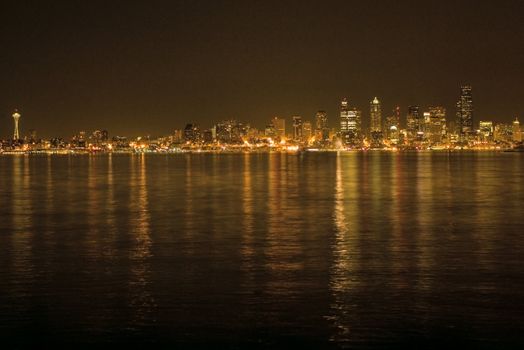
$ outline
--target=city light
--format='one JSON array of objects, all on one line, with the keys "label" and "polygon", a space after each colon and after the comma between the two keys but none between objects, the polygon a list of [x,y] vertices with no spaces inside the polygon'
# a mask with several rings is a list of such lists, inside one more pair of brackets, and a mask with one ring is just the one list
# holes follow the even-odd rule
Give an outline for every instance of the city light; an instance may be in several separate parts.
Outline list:
[{"label": "city light", "polygon": [[156,153],[205,152],[299,152],[309,150],[338,151],[363,150],[378,150],[395,152],[412,150],[416,151],[485,150],[522,150],[522,131],[517,117],[511,124],[495,124],[489,120],[480,120],[477,125],[474,120],[472,89],[471,85],[463,85],[460,90],[460,98],[457,104],[456,119],[449,118],[446,109],[441,106],[429,106],[427,111],[422,111],[420,106],[412,105],[407,108],[407,113],[403,123],[399,105],[393,109],[392,113],[384,118],[380,100],[377,96],[370,101],[368,128],[363,127],[362,112],[359,108],[351,105],[348,99],[343,98],[340,103],[340,114],[337,128],[330,127],[328,115],[324,110],[317,111],[314,122],[308,121],[297,115],[292,116],[292,133],[288,134],[286,128],[286,118],[278,116],[270,119],[264,130],[257,129],[249,124],[231,119],[218,122],[209,129],[202,129],[197,122],[187,123],[184,129],[175,130],[171,135],[155,138],[140,136],[130,140],[126,137],[116,136],[110,138],[108,130],[96,130],[89,134],[82,130],[69,139],[56,138],[48,140],[36,138],[36,133],[33,129],[27,136],[21,138],[19,123],[21,115],[17,110],[12,114],[14,125],[13,139],[3,140],[0,145],[0,152],[7,154],[13,153]]}]

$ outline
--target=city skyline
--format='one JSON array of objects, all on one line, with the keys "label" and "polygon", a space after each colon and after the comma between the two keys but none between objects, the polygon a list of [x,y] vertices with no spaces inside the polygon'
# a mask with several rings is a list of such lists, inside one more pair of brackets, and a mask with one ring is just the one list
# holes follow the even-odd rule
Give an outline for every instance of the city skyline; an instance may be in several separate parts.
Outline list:
[{"label": "city skyline", "polygon": [[[389,110],[383,108],[382,100],[375,96],[370,100],[368,109],[353,105],[348,97],[342,97],[339,101],[339,112],[331,114],[322,109],[308,115],[293,114],[288,116],[274,113],[270,116],[260,125],[254,124],[251,120],[244,118],[222,118],[216,117],[208,120],[208,124],[203,124],[196,120],[187,120],[170,128],[166,126],[164,131],[153,135],[145,130],[136,134],[128,135],[113,130],[113,135],[125,135],[131,137],[147,136],[160,137],[172,134],[175,131],[181,129],[188,124],[194,124],[203,129],[208,129],[217,126],[221,120],[233,120],[238,121],[258,130],[263,130],[271,120],[281,119],[289,123],[289,131],[294,127],[295,118],[300,118],[302,122],[315,122],[319,111],[325,114],[328,129],[340,131],[347,139],[349,130],[354,134],[362,132],[366,133],[381,130],[384,134],[379,137],[387,137],[388,120],[395,116],[398,129],[405,129],[410,133],[412,128],[420,129],[426,114],[434,113],[434,108],[443,109],[444,118],[442,119],[445,127],[447,123],[457,123],[463,132],[475,132],[481,129],[479,122],[489,120],[499,124],[510,123],[519,118],[517,115],[502,119],[479,117],[477,110],[473,106],[473,87],[468,84],[461,84],[459,91],[459,96],[454,109],[449,109],[438,104],[423,106],[412,104],[403,108],[397,104]],[[39,131],[40,136],[51,137],[72,137],[80,132],[89,130],[80,125],[69,135],[60,135],[51,133],[47,130]],[[19,133],[20,108],[15,108],[10,116],[15,119],[15,134]],[[30,125],[24,132],[20,132],[20,139],[38,131]],[[90,130],[107,130],[106,126],[102,125]],[[412,109],[416,109],[415,119],[420,118],[420,121],[412,119]],[[295,132],[285,132],[285,136],[291,135]],[[414,127],[410,123],[417,123]],[[0,135],[0,139],[7,137]],[[451,113],[446,116],[446,111]],[[24,123],[26,119],[24,115]]]},{"label": "city skyline", "polygon": [[[523,115],[521,62],[524,54],[520,27],[521,2],[506,1],[493,6],[465,0],[453,5],[402,1],[393,3],[348,1],[323,3],[267,2],[254,5],[238,2],[212,4],[195,1],[166,3],[161,5],[116,3],[101,5],[92,3],[73,6],[66,3],[38,4],[9,3],[2,5],[2,13],[10,14],[0,25],[0,35],[5,43],[0,68],[3,74],[0,84],[0,120],[9,120],[14,109],[19,108],[24,116],[24,124],[41,131],[42,136],[67,135],[77,132],[78,124],[89,131],[104,127],[119,134],[136,135],[145,133],[157,135],[192,120],[206,126],[214,120],[229,119],[248,120],[261,128],[272,115],[291,117],[296,114],[310,120],[317,109],[326,110],[329,116],[338,115],[339,101],[344,96],[367,114],[366,106],[375,95],[379,97],[384,112],[398,105],[443,106],[449,111],[454,110],[460,84],[465,81],[475,87],[476,115],[480,118],[501,122]],[[4,121],[0,125],[0,135],[10,135],[11,129]]]},{"label": "city skyline", "polygon": [[8,349],[51,345],[140,345],[181,348],[331,349],[448,348],[524,348],[522,325],[524,250],[522,207],[524,203],[524,69],[524,1],[316,0],[231,0],[55,1],[4,1],[0,3],[0,198],[0,335]]}]

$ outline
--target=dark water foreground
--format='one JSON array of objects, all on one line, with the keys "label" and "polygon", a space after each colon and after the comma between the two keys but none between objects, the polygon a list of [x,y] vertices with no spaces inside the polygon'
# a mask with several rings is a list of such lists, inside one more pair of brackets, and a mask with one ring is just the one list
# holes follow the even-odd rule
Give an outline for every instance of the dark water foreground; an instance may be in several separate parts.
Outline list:
[{"label": "dark water foreground", "polygon": [[401,154],[373,153],[210,155],[0,156],[0,335],[4,344],[19,345],[52,343],[151,342],[195,347],[209,342],[225,347],[300,345],[307,347],[443,346],[458,345],[492,348],[524,347],[524,153],[419,153]]}]

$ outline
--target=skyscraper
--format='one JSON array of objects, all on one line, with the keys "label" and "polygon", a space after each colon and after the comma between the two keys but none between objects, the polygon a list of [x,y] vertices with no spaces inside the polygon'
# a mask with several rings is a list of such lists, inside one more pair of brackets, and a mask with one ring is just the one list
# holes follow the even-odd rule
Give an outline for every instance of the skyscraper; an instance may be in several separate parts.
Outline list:
[{"label": "skyscraper", "polygon": [[516,142],[521,142],[522,140],[522,136],[520,124],[519,120],[516,118],[513,122],[512,129],[513,141]]},{"label": "skyscraper", "polygon": [[380,102],[376,96],[370,103],[370,131],[373,132],[381,132],[382,130],[382,121],[381,106]]},{"label": "skyscraper", "polygon": [[235,120],[225,120],[216,124],[215,129],[216,138],[219,142],[224,143],[242,143],[242,138],[243,132],[242,134],[243,125]]},{"label": "skyscraper", "polygon": [[413,105],[408,107],[408,111],[406,119],[407,128],[407,132],[408,142],[412,142],[416,139],[418,131],[421,129],[421,125],[423,120],[419,112],[419,106]]},{"label": "skyscraper", "polygon": [[302,141],[303,137],[303,126],[302,117],[300,116],[293,116],[293,137],[295,141]]},{"label": "skyscraper", "polygon": [[275,117],[272,119],[272,123],[275,131],[275,137],[282,139],[284,139],[286,134],[285,123],[285,118]]},{"label": "skyscraper", "polygon": [[394,145],[398,144],[400,135],[400,108],[398,105],[393,111],[392,115],[386,119],[386,131],[388,140]]},{"label": "skyscraper", "polygon": [[479,124],[480,135],[482,140],[485,141],[492,141],[493,139],[494,132],[493,123],[492,121],[480,121]]},{"label": "skyscraper", "polygon": [[433,144],[437,144],[442,142],[444,137],[446,133],[446,111],[444,107],[436,106],[434,107],[429,107],[429,117],[428,124],[426,130],[429,141]]},{"label": "skyscraper", "polygon": [[184,138],[186,142],[195,143],[195,142],[199,142],[201,138],[201,134],[200,129],[198,125],[193,123],[187,123],[184,129]]},{"label": "skyscraper", "polygon": [[461,136],[463,136],[474,131],[473,124],[473,111],[472,88],[470,85],[461,86],[461,93],[459,101],[457,103],[457,121],[459,128],[459,132]]},{"label": "skyscraper", "polygon": [[303,124],[303,140],[306,142],[308,142],[312,135],[312,127],[311,122],[307,121],[306,120]]},{"label": "skyscraper", "polygon": [[380,102],[376,96],[370,103],[370,126],[371,146],[375,148],[382,146],[383,139],[382,130],[382,121],[381,106]]},{"label": "skyscraper", "polygon": [[321,110],[316,113],[316,136],[318,141],[322,141],[329,140],[329,135],[328,120],[326,111]]},{"label": "skyscraper", "polygon": [[342,141],[347,145],[357,145],[360,140],[360,112],[354,108],[350,108],[348,103],[345,98],[341,101],[340,118],[341,133]]},{"label": "skyscraper", "polygon": [[21,116],[21,115],[16,109],[15,111],[12,115],[12,116],[14,120],[14,129],[13,138],[14,140],[18,140],[20,139],[19,128],[19,120]]},{"label": "skyscraper", "polygon": [[340,109],[340,129],[342,134],[346,134],[349,130],[349,112],[348,103],[346,98],[343,98],[341,102]]}]

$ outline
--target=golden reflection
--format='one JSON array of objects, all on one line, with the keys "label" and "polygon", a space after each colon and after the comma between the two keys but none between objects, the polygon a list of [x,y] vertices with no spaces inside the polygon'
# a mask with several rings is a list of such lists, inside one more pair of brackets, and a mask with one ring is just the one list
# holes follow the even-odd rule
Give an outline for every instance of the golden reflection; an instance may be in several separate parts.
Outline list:
[{"label": "golden reflection", "polygon": [[100,225],[100,218],[103,214],[103,209],[101,205],[101,197],[99,188],[100,184],[99,178],[100,176],[98,166],[98,156],[94,155],[88,155],[87,174],[87,212],[88,218],[87,222],[89,226],[86,239],[86,246],[88,250],[88,256],[93,259],[99,256],[104,248],[103,237],[100,237],[102,225]]},{"label": "golden reflection", "polygon": [[145,154],[140,154],[131,156],[131,196],[130,200],[131,212],[131,223],[132,245],[130,253],[131,265],[131,278],[130,283],[131,301],[131,305],[134,312],[135,324],[140,324],[145,321],[148,317],[154,315],[154,310],[156,307],[156,302],[150,290],[151,268],[150,263],[152,243],[150,228],[150,216],[148,206],[148,197],[146,177],[146,160],[147,158]]},{"label": "golden reflection", "polygon": [[[301,232],[299,226],[301,219],[300,203],[296,195],[298,190],[296,178],[292,176],[298,176],[296,166],[297,157],[282,154],[271,154],[267,157],[269,162],[268,173],[268,214],[267,243],[265,252],[267,260],[267,268],[273,276],[268,281],[268,293],[275,295],[289,295],[295,292],[300,293],[299,283],[301,282],[292,276],[304,267],[301,252],[302,247],[300,241]],[[290,161],[289,157],[294,157],[294,162]]]},{"label": "golden reflection", "polygon": [[52,164],[53,160],[52,155],[48,154],[46,158],[46,170],[45,193],[45,230],[44,234],[48,245],[53,244],[54,240],[52,240],[53,228],[52,215],[55,211],[54,183],[53,178],[53,168]]},{"label": "golden reflection", "polygon": [[418,251],[418,269],[419,273],[418,282],[420,291],[429,292],[432,287],[432,280],[427,272],[433,270],[434,252],[433,246],[435,242],[434,232],[432,231],[434,216],[434,212],[431,204],[434,200],[433,187],[433,176],[439,176],[439,174],[433,174],[431,166],[432,161],[430,153],[417,154],[416,161],[416,201],[417,213],[415,214],[418,230],[413,237],[414,241],[417,243]]},{"label": "golden reflection", "polygon": [[185,183],[184,206],[185,211],[183,224],[184,224],[183,234],[185,235],[185,241],[189,242],[185,250],[189,255],[194,254],[196,248],[193,243],[193,238],[197,230],[196,223],[198,221],[195,214],[195,206],[193,196],[194,196],[193,181],[193,176],[192,167],[195,166],[192,155],[186,155],[185,160],[186,158],[185,172],[186,170],[185,179]]},{"label": "golden reflection", "polygon": [[13,229],[10,236],[11,240],[12,262],[12,270],[15,277],[16,275],[16,292],[25,293],[24,286],[30,285],[34,278],[34,267],[32,259],[32,254],[33,224],[32,220],[33,216],[33,210],[31,181],[30,158],[28,155],[17,155],[13,157],[12,184],[12,225]]},{"label": "golden reflection", "polygon": [[393,284],[399,290],[398,293],[402,293],[402,290],[406,290],[410,288],[410,280],[408,275],[405,271],[409,269],[409,262],[406,258],[406,247],[409,246],[409,238],[403,224],[408,220],[411,213],[407,213],[405,209],[408,204],[405,195],[405,186],[407,186],[405,179],[407,173],[404,168],[405,159],[403,154],[390,154],[391,167],[390,171],[391,177],[390,194],[391,202],[389,220],[392,226],[392,234],[391,257]]},{"label": "golden reflection", "polygon": [[115,255],[114,247],[115,237],[117,233],[116,212],[115,214],[116,203],[114,191],[115,185],[114,180],[113,156],[110,152],[107,156],[107,163],[106,186],[107,186],[105,200],[105,209],[106,225],[107,229],[104,234],[105,238],[104,256],[105,259],[112,260],[114,259]]},{"label": "golden reflection", "polygon": [[[243,203],[243,233],[242,237],[244,241],[242,245],[241,252],[245,261],[249,263],[254,254],[253,243],[254,239],[253,235],[254,227],[254,218],[253,214],[254,210],[254,199],[253,195],[252,182],[251,180],[253,175],[251,172],[251,154],[247,153],[243,155],[243,191],[242,195]],[[250,271],[252,269],[248,266],[246,270]]]},{"label": "golden reflection", "polygon": [[[491,159],[486,162],[482,159],[475,159],[472,163],[470,170],[473,174],[472,181],[472,185],[474,189],[471,200],[476,204],[475,209],[475,229],[469,232],[472,250],[475,259],[470,266],[476,266],[480,269],[485,270],[494,270],[493,262],[490,257],[495,247],[495,242],[499,238],[494,227],[502,224],[497,217],[497,213],[493,208],[507,205],[516,209],[522,204],[518,202],[518,196],[512,195],[518,193],[515,181],[511,178],[505,182],[504,190],[508,192],[508,195],[502,197],[515,199],[514,203],[496,203],[500,195],[500,183],[496,179],[504,178],[503,174],[499,173],[500,169],[495,163],[499,160]],[[518,171],[516,176],[520,176],[520,171]]]},{"label": "golden reflection", "polygon": [[354,153],[345,155],[337,153],[334,194],[334,213],[335,239],[332,247],[333,263],[330,273],[330,280],[329,284],[333,298],[330,315],[326,317],[332,323],[336,330],[331,340],[347,340],[351,331],[350,321],[345,318],[351,314],[352,304],[348,301],[358,284],[356,277],[360,252],[357,236],[359,235],[360,225],[358,205],[359,181],[357,176],[358,162],[358,155]]},{"label": "golden reflection", "polygon": [[243,155],[243,189],[242,193],[243,207],[243,225],[241,250],[242,262],[242,270],[245,277],[245,286],[250,292],[254,287],[255,255],[254,220],[254,201],[252,179],[253,175],[251,171],[251,154],[247,153]]}]

